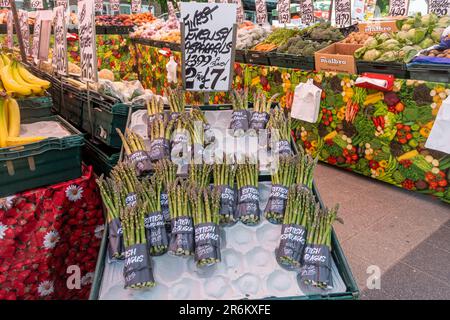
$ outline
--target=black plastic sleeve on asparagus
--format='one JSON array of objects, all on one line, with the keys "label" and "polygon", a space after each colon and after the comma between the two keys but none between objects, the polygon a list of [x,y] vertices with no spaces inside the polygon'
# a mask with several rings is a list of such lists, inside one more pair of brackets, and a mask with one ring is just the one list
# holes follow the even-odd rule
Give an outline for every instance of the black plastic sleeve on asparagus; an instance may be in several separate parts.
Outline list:
[{"label": "black plastic sleeve on asparagus", "polygon": [[269,114],[266,112],[252,112],[249,125],[250,129],[253,129],[257,131],[260,130],[265,129],[269,120]]},{"label": "black plastic sleeve on asparagus", "polygon": [[251,186],[244,186],[238,190],[238,203],[236,213],[236,218],[240,219],[246,216],[254,216],[257,221],[260,217],[259,198],[259,192],[257,187]]},{"label": "black plastic sleeve on asparagus", "polygon": [[141,150],[135,152],[128,156],[128,160],[135,168],[135,169],[137,176],[141,176],[146,174],[150,172],[152,169],[152,165],[148,152]]},{"label": "black plastic sleeve on asparagus", "polygon": [[318,284],[326,284],[327,286],[332,284],[331,274],[331,255],[330,248],[325,245],[321,245],[307,244],[304,251],[303,256],[303,262],[302,260],[303,267],[300,272],[300,276],[303,281],[307,283]]},{"label": "black plastic sleeve on asparagus", "polygon": [[150,145],[150,149],[148,153],[151,161],[155,162],[162,159],[168,158],[170,155],[170,144],[168,140],[163,138],[159,138],[152,141],[151,141]]},{"label": "black plastic sleeve on asparagus", "polygon": [[[163,214],[160,212],[153,212],[145,215],[144,220],[146,232],[146,236],[147,242],[149,247],[163,247],[168,248],[168,237],[165,226],[165,220]],[[160,254],[164,254],[165,250],[161,250]]]},{"label": "black plastic sleeve on asparagus", "polygon": [[108,226],[109,230],[108,239],[108,254],[110,259],[116,259],[123,256],[124,248],[122,227],[119,218],[115,218],[110,222]]},{"label": "black plastic sleeve on asparagus", "polygon": [[275,146],[275,150],[272,151],[274,151],[280,155],[291,155],[293,154],[292,150],[291,145],[287,140],[280,140],[276,142]]},{"label": "black plastic sleeve on asparagus", "polygon": [[171,220],[171,233],[169,245],[169,252],[176,253],[181,250],[189,252],[194,252],[194,230],[192,218],[187,216],[181,216],[183,217],[178,217]]},{"label": "black plastic sleeve on asparagus", "polygon": [[236,206],[236,194],[235,189],[227,185],[218,185],[217,188],[220,194],[220,205],[219,214],[221,215],[234,216],[234,214]]},{"label": "black plastic sleeve on asparagus", "polygon": [[284,267],[288,269],[292,267],[299,267],[302,261],[303,255],[303,251],[305,247],[306,239],[306,231],[305,227],[300,225],[294,224],[284,224],[282,228],[280,239],[280,244],[277,251],[277,261]]},{"label": "black plastic sleeve on asparagus", "polygon": [[168,222],[170,221],[170,217],[169,206],[168,196],[167,192],[163,191],[164,192],[161,192],[160,198],[161,210],[163,215],[166,222]]},{"label": "black plastic sleeve on asparagus", "polygon": [[146,244],[136,244],[129,247],[125,249],[125,260],[123,272],[125,285],[125,288],[128,288],[134,285],[139,284],[149,283],[154,283],[153,271],[150,258]]},{"label": "black plastic sleeve on asparagus", "polygon": [[249,114],[247,110],[236,110],[232,112],[232,113],[230,125],[230,129],[234,130],[241,129],[245,131],[249,130]]},{"label": "black plastic sleeve on asparagus", "polygon": [[202,223],[194,226],[195,234],[195,261],[198,262],[202,260],[207,260],[220,261],[220,243],[219,228],[217,224],[211,223]]},{"label": "black plastic sleeve on asparagus", "polygon": [[284,215],[288,194],[289,189],[283,185],[275,184],[271,186],[271,190],[268,201],[266,207],[264,211],[265,213],[272,212],[282,215]]}]

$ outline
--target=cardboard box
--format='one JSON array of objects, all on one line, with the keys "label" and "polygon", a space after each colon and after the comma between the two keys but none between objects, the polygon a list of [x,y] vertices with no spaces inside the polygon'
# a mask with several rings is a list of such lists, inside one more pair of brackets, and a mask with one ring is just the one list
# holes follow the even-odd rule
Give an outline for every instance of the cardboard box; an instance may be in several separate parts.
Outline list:
[{"label": "cardboard box", "polygon": [[366,22],[358,23],[359,32],[367,33],[372,34],[377,33],[394,32],[398,31],[398,29],[395,21],[372,21],[370,22]]},{"label": "cardboard box", "polygon": [[315,53],[315,67],[317,71],[324,71],[341,72],[355,74],[357,73],[356,68],[355,59],[353,55],[355,51],[364,45],[357,44],[334,43],[316,52]]}]

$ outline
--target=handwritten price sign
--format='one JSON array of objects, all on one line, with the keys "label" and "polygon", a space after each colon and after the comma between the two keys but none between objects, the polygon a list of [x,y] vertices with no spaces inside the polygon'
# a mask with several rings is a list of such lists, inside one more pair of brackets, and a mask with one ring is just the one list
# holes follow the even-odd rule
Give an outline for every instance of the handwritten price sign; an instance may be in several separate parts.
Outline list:
[{"label": "handwritten price sign", "polygon": [[66,33],[65,12],[64,6],[59,6],[54,9],[55,25],[54,32],[55,42],[54,40],[53,57],[53,65],[57,73],[60,74],[67,75],[68,71],[67,41]]},{"label": "handwritten price sign", "polygon": [[336,26],[341,27],[347,27],[351,25],[351,1],[349,0],[335,0],[335,20]]},{"label": "handwritten price sign", "polygon": [[57,0],[56,3],[57,8],[59,6],[63,6],[65,11],[66,9],[67,11],[68,5],[68,0]]},{"label": "handwritten price sign", "polygon": [[98,81],[97,74],[98,74],[97,69],[96,43],[95,30],[95,23],[94,0],[84,0],[78,2],[79,35],[81,70],[81,78],[88,81],[96,82]]},{"label": "handwritten price sign", "polygon": [[11,10],[9,10],[7,14],[7,46],[9,49],[13,49],[13,36],[14,28],[13,15]]},{"label": "handwritten price sign", "polygon": [[10,1],[11,0],[0,0],[0,7],[9,7],[11,6]]},{"label": "handwritten price sign", "polygon": [[113,13],[119,12],[120,10],[120,0],[110,0],[110,4],[111,10]]},{"label": "handwritten price sign", "polygon": [[308,25],[312,24],[315,20],[314,15],[314,10],[313,1],[311,0],[302,0],[300,4],[300,9],[301,19],[302,23]]},{"label": "handwritten price sign", "polygon": [[264,0],[257,0],[255,1],[256,15],[256,22],[259,24],[265,24],[267,21],[267,12],[266,1]]},{"label": "handwritten price sign", "polygon": [[97,12],[102,13],[103,11],[103,0],[95,0],[95,12]]},{"label": "handwritten price sign", "polygon": [[284,23],[289,23],[291,19],[290,10],[290,0],[279,0],[277,4],[278,18],[279,23],[283,24]]},{"label": "handwritten price sign", "polygon": [[30,31],[28,23],[28,12],[23,10],[19,10],[18,15],[19,20],[20,30],[22,36],[22,40],[24,45],[25,53],[26,55],[30,55]]},{"label": "handwritten price sign", "polygon": [[428,13],[433,13],[439,16],[445,16],[449,14],[450,12],[450,0],[428,0]]},{"label": "handwritten price sign", "polygon": [[236,9],[234,5],[224,4],[216,4],[189,2],[181,2],[182,34],[182,61],[183,85],[186,90],[201,91],[226,91],[230,90],[232,77],[232,67],[234,63],[232,60],[236,37],[236,30],[234,22],[236,17]]},{"label": "handwritten price sign", "polygon": [[390,0],[389,9],[389,15],[392,16],[405,16],[408,14],[409,0]]},{"label": "handwritten price sign", "polygon": [[31,0],[31,4],[30,2],[31,8],[36,9],[42,9],[44,8],[43,4],[43,0]]},{"label": "handwritten price sign", "polygon": [[237,5],[236,12],[236,23],[241,24],[244,22],[244,11],[243,6],[241,0],[231,0],[231,3],[233,3]]},{"label": "handwritten price sign", "polygon": [[131,11],[134,13],[139,13],[141,10],[141,0],[132,0],[131,5]]}]

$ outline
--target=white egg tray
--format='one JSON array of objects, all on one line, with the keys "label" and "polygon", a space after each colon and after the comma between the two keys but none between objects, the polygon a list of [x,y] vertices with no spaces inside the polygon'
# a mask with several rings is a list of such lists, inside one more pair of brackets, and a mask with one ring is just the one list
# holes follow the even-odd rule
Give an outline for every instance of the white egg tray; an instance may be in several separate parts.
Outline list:
[{"label": "white egg tray", "polygon": [[[281,225],[273,225],[263,218],[260,224],[254,227],[246,226],[239,222],[232,227],[222,227],[221,242],[222,261],[210,267],[202,268],[197,267],[192,256],[188,258],[176,257],[169,254],[152,258],[153,270],[156,286],[148,289],[124,289],[123,270],[123,261],[108,261],[107,255],[98,299],[106,300],[125,299],[160,300],[174,299],[181,300],[250,299],[297,297],[314,294],[342,293],[346,291],[346,286],[338,271],[334,260],[332,266],[333,289],[327,290],[306,287],[297,280],[297,273],[293,271],[287,271],[280,267],[276,260],[275,251],[279,244]],[[270,191],[270,182],[261,182],[259,187],[260,193],[260,208],[264,210]]]}]

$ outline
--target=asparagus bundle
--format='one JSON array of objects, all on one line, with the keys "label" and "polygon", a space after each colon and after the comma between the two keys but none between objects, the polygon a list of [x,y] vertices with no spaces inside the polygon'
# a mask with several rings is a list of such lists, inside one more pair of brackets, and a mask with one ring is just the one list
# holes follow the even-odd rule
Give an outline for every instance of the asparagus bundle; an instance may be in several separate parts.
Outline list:
[{"label": "asparagus bundle", "polygon": [[160,198],[161,198],[161,210],[166,222],[170,221],[169,205],[168,196],[167,192],[169,187],[175,180],[177,176],[177,165],[169,160],[167,159],[162,159],[157,162],[155,166],[155,175],[162,179],[162,186]]},{"label": "asparagus bundle", "polygon": [[213,174],[214,188],[219,192],[220,196],[219,221],[222,224],[230,224],[235,222],[236,201],[235,182],[236,166],[231,163],[226,163],[225,161],[221,163],[213,163]]},{"label": "asparagus bundle", "polygon": [[144,142],[141,136],[135,133],[127,128],[125,132],[125,137],[122,133],[120,129],[116,128],[116,130],[120,137],[121,138],[126,155],[129,162],[134,165],[138,177],[147,173],[151,170],[151,162]]},{"label": "asparagus bundle", "polygon": [[191,162],[189,165],[188,174],[188,178],[191,185],[191,186],[195,186],[198,188],[204,188],[209,186],[210,182],[210,176],[212,169],[213,166],[211,164],[201,163],[197,163]]},{"label": "asparagus bundle", "polygon": [[199,189],[192,185],[190,196],[192,210],[192,214],[194,222],[195,238],[195,260],[198,266],[208,266],[220,262],[221,258],[220,249],[219,224],[219,203],[220,199],[217,190],[204,188]]},{"label": "asparagus bundle", "polygon": [[120,189],[115,191],[118,193],[119,199],[122,203],[122,206],[131,207],[136,206],[137,202],[137,187],[139,183],[136,173],[130,164],[124,163],[119,163],[111,170],[110,174],[117,183],[120,183]]},{"label": "asparagus bundle", "polygon": [[203,140],[200,142],[205,145],[210,143],[215,140],[213,139],[215,138],[212,130],[210,125],[201,109],[197,107],[192,107],[190,110],[189,115],[191,116],[192,122],[194,126],[200,123],[202,124],[203,130],[204,131],[203,136]]},{"label": "asparagus bundle", "polygon": [[254,99],[254,107],[250,118],[249,127],[251,131],[251,134],[256,134],[256,132],[262,129],[266,129],[266,126],[269,120],[269,114],[271,107],[272,103],[278,95],[277,93],[268,100],[267,101],[266,95],[260,91],[255,94]]},{"label": "asparagus bundle", "polygon": [[163,117],[164,107],[163,99],[160,96],[159,98],[156,96],[152,96],[148,102],[147,100],[147,111],[148,115],[147,120],[147,125],[150,126],[152,125],[153,121],[157,119],[161,119]]},{"label": "asparagus bundle", "polygon": [[302,263],[303,251],[306,241],[306,237],[311,221],[316,209],[315,199],[310,190],[302,186],[296,185],[292,185],[289,189],[286,211],[284,217],[280,240],[280,244],[277,250],[277,261],[284,267],[291,269],[298,269]]},{"label": "asparagus bundle", "polygon": [[247,131],[249,127],[249,123],[248,100],[248,90],[246,87],[242,92],[232,91],[231,98],[232,99],[233,111],[230,124],[230,129],[233,130],[233,135],[236,137],[244,135],[245,131]]},{"label": "asparagus bundle", "polygon": [[169,208],[171,219],[171,233],[169,245],[169,253],[179,256],[188,256],[194,254],[194,233],[191,208],[190,207],[187,182],[178,178],[168,187]]},{"label": "asparagus bundle", "polygon": [[168,99],[170,110],[170,120],[174,120],[178,118],[185,110],[185,95],[183,91],[179,89],[174,90],[170,88],[167,88],[166,93],[166,95]]},{"label": "asparagus bundle", "polygon": [[331,261],[331,245],[332,225],[337,217],[338,205],[334,209],[316,210],[311,224],[308,230],[306,245],[303,256],[303,266],[300,272],[300,277],[305,284],[325,289],[331,288],[332,284]]},{"label": "asparagus bundle", "polygon": [[164,114],[163,116],[159,118],[154,120],[148,127],[148,135],[150,139],[150,147],[149,154],[150,160],[154,162],[165,158],[169,158],[170,154],[170,145],[169,143],[172,132],[172,128],[175,122],[171,121],[168,121],[168,117]]},{"label": "asparagus bundle", "polygon": [[277,108],[272,111],[267,127],[270,131],[271,141],[271,149],[276,153],[280,155],[291,155],[292,151],[290,142],[291,140],[291,118],[290,114],[286,115],[284,111],[278,108]]},{"label": "asparagus bundle", "polygon": [[151,179],[144,179],[140,186],[140,193],[141,201],[144,205],[144,209],[146,213],[144,217],[146,236],[147,242],[150,249],[150,255],[154,256],[163,254],[167,252],[168,244],[168,237],[165,226],[165,219],[162,213],[161,206],[161,198],[162,180],[158,179],[154,174]]},{"label": "asparagus bundle", "polygon": [[312,187],[314,170],[316,166],[318,161],[318,156],[314,159],[311,155],[306,153],[302,150],[300,150],[299,156],[297,164],[297,172],[296,183],[304,185],[311,189]]},{"label": "asparagus bundle", "polygon": [[296,164],[297,159],[296,156],[281,156],[275,169],[271,176],[272,184],[271,191],[265,210],[265,216],[268,221],[275,224],[279,224],[282,223],[285,211],[289,188],[294,182],[295,178]]},{"label": "asparagus bundle", "polygon": [[125,250],[125,263],[123,271],[125,283],[125,289],[130,288],[136,289],[155,286],[150,258],[147,247],[144,223],[144,217],[145,207],[137,206],[132,208],[126,208],[121,210],[120,214],[123,225],[123,230]]},{"label": "asparagus bundle", "polygon": [[236,213],[236,218],[248,225],[256,225],[260,220],[259,196],[258,185],[258,180],[259,166],[258,162],[252,163],[247,157],[243,163],[238,163],[237,166],[236,177],[238,192],[238,201]]},{"label": "asparagus bundle", "polygon": [[104,178],[102,174],[96,181],[99,188],[102,199],[107,212],[107,219],[109,232],[108,235],[108,253],[110,259],[119,259],[123,258],[124,248],[122,226],[120,219],[120,212],[121,206],[118,194],[118,187],[115,181],[110,178]]}]

